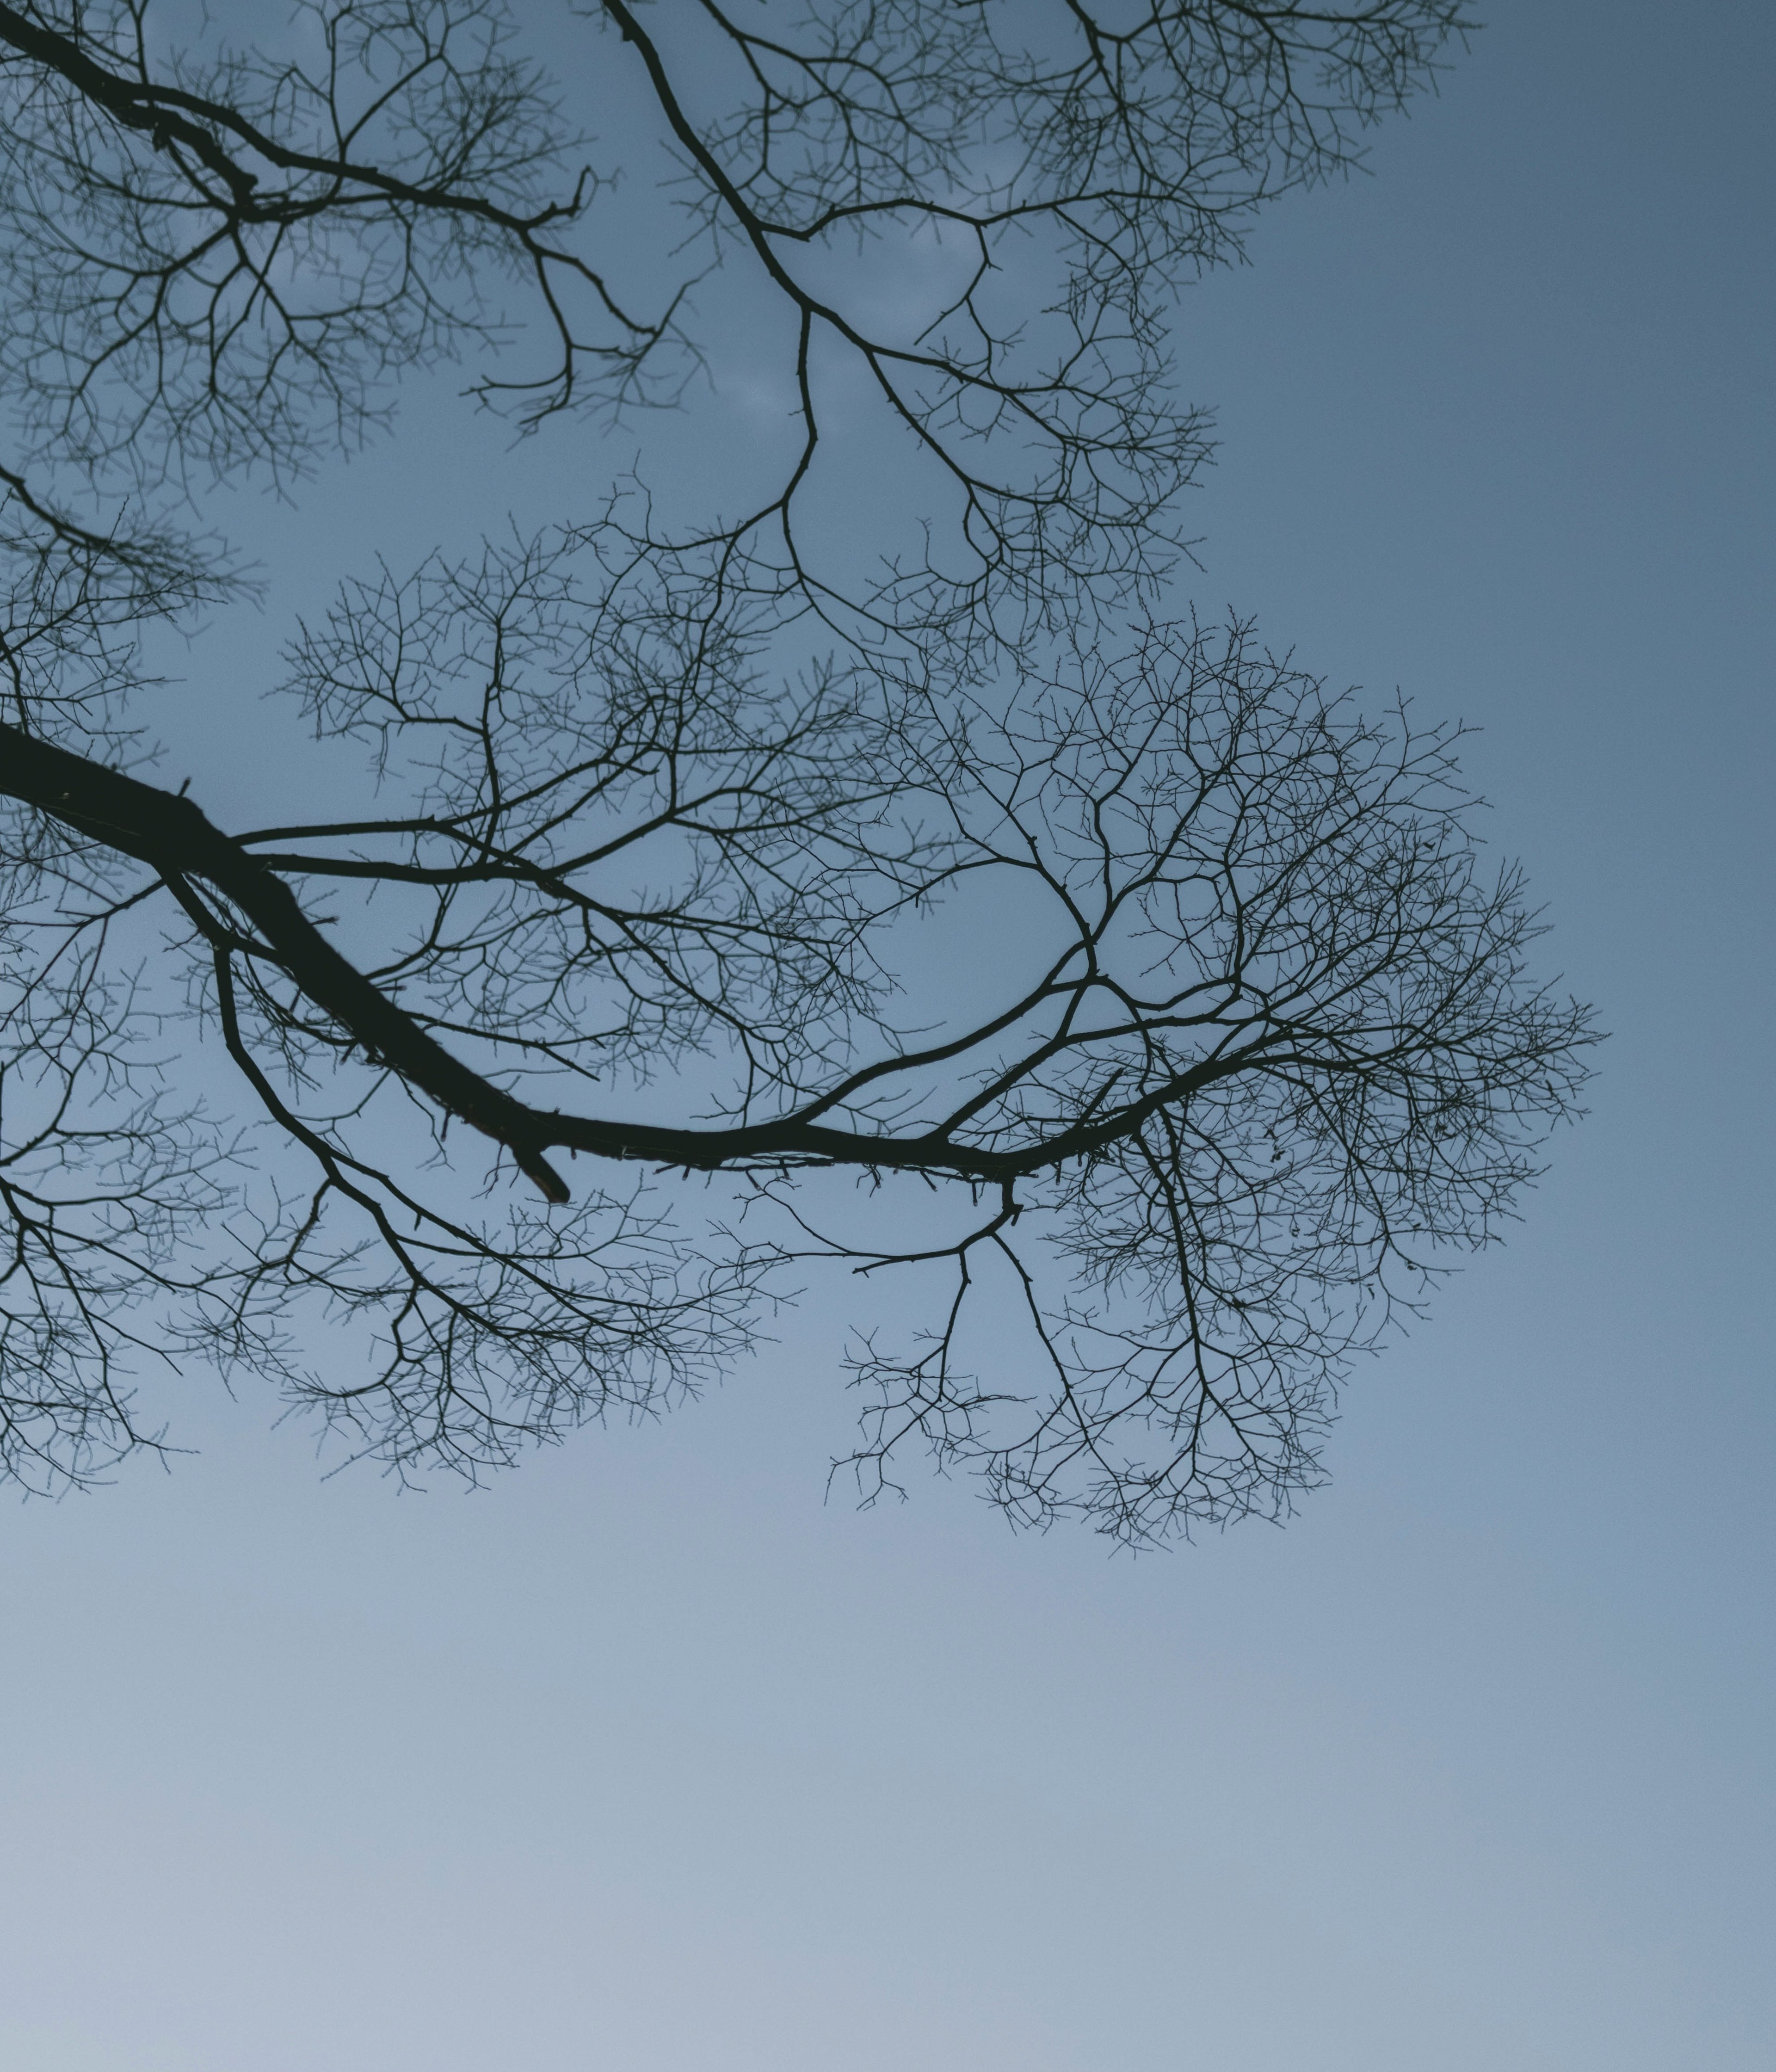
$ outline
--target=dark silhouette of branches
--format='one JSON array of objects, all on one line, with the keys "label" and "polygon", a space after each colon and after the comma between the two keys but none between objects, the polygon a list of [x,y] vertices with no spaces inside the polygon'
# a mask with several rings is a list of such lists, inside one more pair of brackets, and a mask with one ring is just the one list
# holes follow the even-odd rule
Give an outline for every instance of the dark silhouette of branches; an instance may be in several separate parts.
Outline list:
[{"label": "dark silhouette of branches", "polygon": [[[1182,282],[1232,256],[1258,204],[1355,163],[1363,128],[1424,84],[1460,19],[1443,0],[1120,9],[853,0],[730,10],[703,0],[581,10],[587,58],[654,117],[687,236],[676,260],[635,260],[609,175],[586,168],[555,89],[491,4],[384,0],[310,10],[288,54],[164,35],[145,0],[0,8],[11,294],[0,344],[16,450],[0,538],[8,1017],[0,1077],[0,1182],[11,1244],[0,1287],[0,1453],[33,1486],[83,1478],[161,1435],[135,1421],[130,1377],[160,1357],[269,1378],[401,1474],[492,1466],[591,1417],[648,1412],[732,1364],[791,1276],[824,1260],[934,1294],[930,1335],[853,1350],[867,1411],[854,1470],[873,1496],[907,1441],[974,1467],[1016,1520],[1076,1512],[1128,1542],[1288,1503],[1310,1482],[1339,1377],[1463,1251],[1492,1240],[1580,1092],[1589,1018],[1529,974],[1536,923],[1515,870],[1483,871],[1450,729],[1367,718],[1234,621],[1167,623],[1155,609],[1207,421],[1168,393],[1165,334]],[[142,629],[227,605],[244,579],[179,514],[211,479],[302,471],[387,420],[393,374],[464,355],[472,393],[529,429],[670,401],[696,364],[698,281],[742,267],[780,314],[794,442],[738,517],[680,520],[631,484],[550,532],[355,578],[290,643],[282,684],[319,741],[357,745],[377,786],[375,812],[235,828],[157,779],[140,724]],[[849,539],[804,515],[863,409],[929,513],[917,550],[861,508]],[[923,948],[935,910],[970,948],[957,985]],[[194,1093],[191,1030],[229,1067]],[[333,1324],[319,1364],[304,1314]]]},{"label": "dark silhouette of branches", "polygon": [[[379,378],[498,331],[476,286],[483,271],[527,275],[549,319],[560,357],[545,388],[561,405],[589,379],[608,398],[643,391],[651,360],[673,335],[672,298],[650,319],[625,311],[593,266],[557,240],[599,189],[589,169],[545,199],[565,143],[537,68],[508,56],[512,27],[493,6],[431,0],[311,9],[317,47],[310,62],[277,63],[243,49],[187,56],[158,35],[149,0],[119,0],[112,7],[0,6],[0,47],[10,117],[0,140],[8,187],[6,261],[14,290],[1,364],[35,449],[151,482],[164,471],[300,470],[319,436],[356,438],[387,410],[376,398]],[[582,335],[563,307],[563,282],[588,288],[598,329]]]}]

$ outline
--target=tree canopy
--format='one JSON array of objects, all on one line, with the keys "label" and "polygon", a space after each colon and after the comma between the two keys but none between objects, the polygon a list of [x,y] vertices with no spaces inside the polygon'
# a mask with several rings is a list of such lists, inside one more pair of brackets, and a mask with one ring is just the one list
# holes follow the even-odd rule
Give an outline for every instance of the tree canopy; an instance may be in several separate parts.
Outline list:
[{"label": "tree canopy", "polygon": [[[4,613],[0,783],[6,1012],[0,1067],[0,1462],[31,1488],[86,1480],[166,1437],[149,1411],[157,1363],[195,1359],[279,1388],[401,1474],[481,1471],[594,1418],[657,1408],[742,1359],[773,1308],[825,1264],[929,1307],[911,1335],[864,1322],[845,1360],[865,1410],[852,1470],[872,1495],[909,1445],[972,1470],[1015,1520],[1074,1514],[1134,1543],[1289,1503],[1313,1481],[1339,1379],[1462,1252],[1493,1240],[1582,1087],[1591,1018],[1529,969],[1538,924],[1516,868],[1483,864],[1451,727],[1362,710],[1234,620],[1177,616],[1181,496],[1207,457],[1209,420],[1174,395],[1169,342],[1183,283],[1234,258],[1258,206],[1355,164],[1367,128],[1428,84],[1466,28],[1451,0],[1330,7],[1026,0],[607,0],[512,14],[476,0],[331,0],[242,33],[146,0],[1,6]],[[179,711],[145,659],[156,628],[221,626],[256,580],[213,531],[219,484],[299,485],[328,456],[393,430],[400,377],[460,364],[468,402],[585,454],[585,500],[542,532],[344,576],[331,607],[292,628],[278,682],[323,752],[361,751],[366,787],[344,817],[238,828],[158,774]],[[648,428],[690,395],[716,410],[741,360],[779,383],[787,432],[769,468],[726,511],[647,477]],[[611,107],[652,137],[653,162],[607,163],[590,138]]]}]

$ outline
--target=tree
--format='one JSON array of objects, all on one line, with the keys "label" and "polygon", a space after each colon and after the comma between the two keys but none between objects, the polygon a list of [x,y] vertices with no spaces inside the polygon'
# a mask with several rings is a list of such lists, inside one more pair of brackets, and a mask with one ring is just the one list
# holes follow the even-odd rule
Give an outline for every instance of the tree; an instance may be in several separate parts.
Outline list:
[{"label": "tree", "polygon": [[[1536,924],[1516,870],[1482,871],[1450,728],[1370,718],[1261,644],[1252,627],[1157,615],[1182,551],[1177,500],[1207,454],[1207,421],[1170,397],[1166,332],[1181,282],[1231,257],[1258,204],[1355,163],[1364,128],[1425,84],[1462,23],[1453,0],[1369,0],[1354,6],[907,0],[589,0],[539,29],[658,130],[678,250],[635,228],[656,198],[591,164],[549,78],[492,0],[327,0],[249,50],[168,28],[146,0],[0,6],[10,302],[0,344],[14,441],[5,524],[6,1050],[0,1063],[0,1405],[7,1470],[33,1487],[85,1478],[165,1436],[138,1418],[132,1378],[156,1359],[198,1356],[280,1386],[405,1476],[445,1464],[471,1475],[612,1409],[650,1410],[731,1363],[791,1281],[823,1260],[935,1290],[927,1334],[852,1348],[867,1408],[853,1469],[873,1495],[909,1440],[976,1469],[1014,1519],[1075,1512],[1133,1542],[1289,1503],[1311,1481],[1339,1376],[1464,1249],[1490,1241],[1582,1086],[1589,1014],[1527,974]],[[737,516],[683,512],[623,479],[545,534],[347,580],[324,619],[296,629],[283,684],[323,742],[359,743],[376,789],[343,819],[232,829],[155,777],[152,629],[215,619],[249,586],[225,546],[185,529],[213,482],[278,481],[387,426],[395,376],[463,356],[474,400],[553,438],[646,423],[714,360],[698,312],[738,278],[762,349],[780,349],[791,445]],[[970,927],[985,1001],[918,978],[935,908]],[[1025,1348],[972,1377],[966,1319],[978,1300],[1022,1314]],[[232,1062],[237,1113],[183,1064],[191,1033]],[[830,516],[861,440],[872,441],[872,510]]]}]

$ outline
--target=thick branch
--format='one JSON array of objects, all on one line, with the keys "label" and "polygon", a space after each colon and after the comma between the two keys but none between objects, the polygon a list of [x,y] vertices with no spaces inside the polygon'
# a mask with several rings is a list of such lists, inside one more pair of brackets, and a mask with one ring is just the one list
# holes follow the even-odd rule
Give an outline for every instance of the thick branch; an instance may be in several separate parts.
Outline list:
[{"label": "thick branch", "polygon": [[445,1110],[507,1147],[519,1166],[553,1202],[565,1202],[569,1190],[544,1158],[532,1112],[456,1059],[350,964],[306,915],[287,885],[212,824],[193,802],[0,724],[0,789],[167,876],[203,878],[254,923],[293,981],[346,1031]]},{"label": "thick branch", "polygon": [[209,820],[195,803],[0,724],[0,790],[169,877],[203,878],[253,922],[287,976],[356,1042],[445,1110],[502,1145],[551,1201],[565,1202],[569,1190],[542,1154],[552,1147],[704,1171],[786,1163],[814,1163],[935,1174],[997,1185],[1091,1154],[1139,1129],[1150,1116],[1251,1062],[1210,1058],[1115,1109],[1004,1151],[956,1141],[944,1129],[896,1137],[844,1130],[796,1116],[726,1129],[695,1129],[578,1116],[530,1107],[498,1087],[456,1058],[334,948],[278,876]]}]

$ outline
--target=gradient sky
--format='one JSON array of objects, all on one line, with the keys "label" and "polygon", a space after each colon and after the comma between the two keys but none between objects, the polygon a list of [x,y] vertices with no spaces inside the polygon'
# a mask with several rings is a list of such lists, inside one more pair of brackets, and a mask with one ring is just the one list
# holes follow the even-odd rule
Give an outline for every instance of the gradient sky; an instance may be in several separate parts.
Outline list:
[{"label": "gradient sky", "polygon": [[[1771,1348],[1772,352],[1776,11],[1753,0],[1498,0],[1470,57],[1374,151],[1374,178],[1277,207],[1254,236],[1252,267],[1191,292],[1178,326],[1182,385],[1220,413],[1221,459],[1194,497],[1203,607],[1248,609],[1307,666],[1482,727],[1466,761],[1558,927],[1555,956],[1613,1031],[1593,1104],[1511,1239],[1443,1294],[1431,1322],[1356,1378],[1328,1457],[1334,1480],[1284,1531],[1252,1523],[1165,1556],[1112,1560],[1084,1532],[1013,1538],[967,1486],[911,1477],[911,1503],[860,1515],[821,1490],[852,1426],[832,1358],[843,1315],[816,1304],[722,1392],[652,1428],[587,1433],[475,1495],[403,1496],[368,1472],[323,1481],[306,1434],[192,1375],[172,1407],[198,1455],[80,1499],[0,1510],[0,2065],[8,2072],[1762,2072],[1775,2058]],[[394,444],[261,518],[288,594],[331,580],[339,544],[500,467],[495,434],[460,421],[448,453]]]}]

